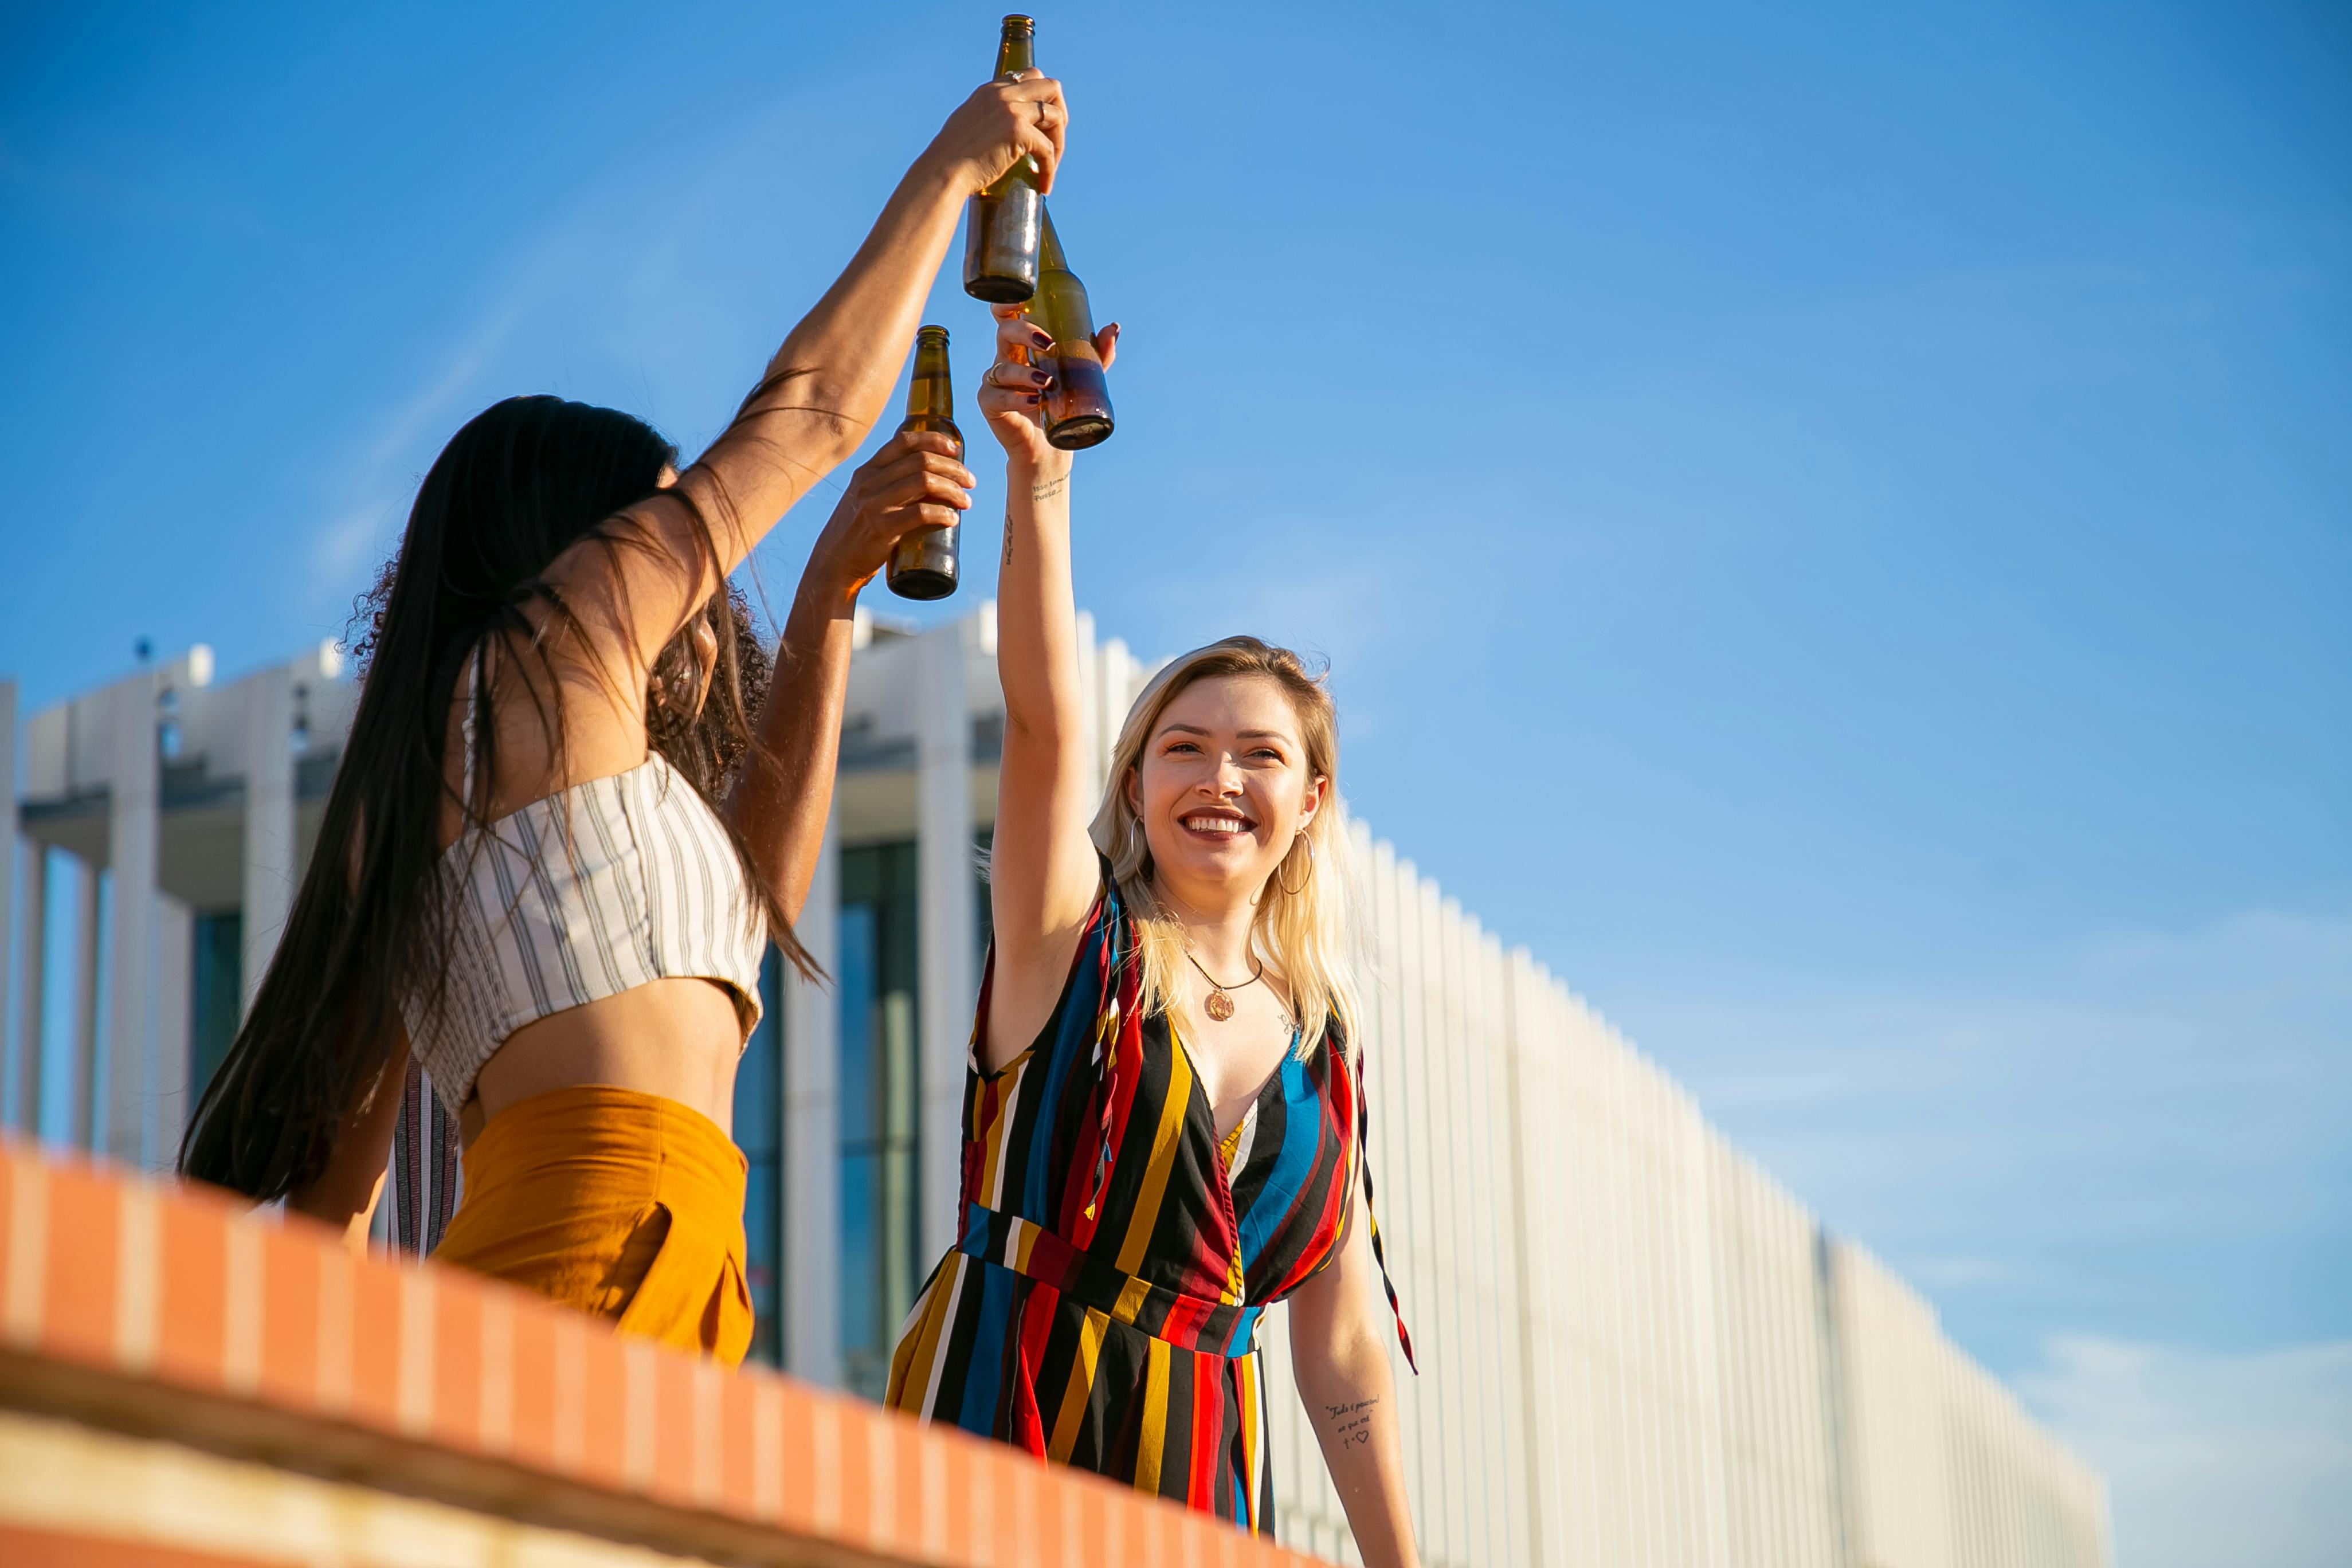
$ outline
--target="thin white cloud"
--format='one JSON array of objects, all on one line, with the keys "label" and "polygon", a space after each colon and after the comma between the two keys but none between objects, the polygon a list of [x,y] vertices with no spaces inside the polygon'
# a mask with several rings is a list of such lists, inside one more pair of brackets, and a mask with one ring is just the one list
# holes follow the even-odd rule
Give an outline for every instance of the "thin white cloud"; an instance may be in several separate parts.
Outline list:
[{"label": "thin white cloud", "polygon": [[1696,1090],[1703,1105],[1838,1226],[1896,1257],[1989,1257],[2002,1237],[2168,1240],[2340,1223],[2346,1197],[2319,1176],[2352,1141],[2352,919],[2252,910],[2188,931],[2097,938],[2000,984],[1895,996],[1757,1000],[1727,996],[1632,1007],[1626,1022]]},{"label": "thin white cloud", "polygon": [[2110,1485],[2116,1562],[2132,1568],[2339,1568],[2352,1553],[2352,1341],[2329,1342],[2237,1355],[2203,1354],[2090,1335],[2050,1340],[2042,1365],[2019,1379],[2021,1393],[2054,1432],[2105,1475]]},{"label": "thin white cloud", "polygon": [[[508,394],[526,390],[570,391],[574,357],[584,353],[644,364],[686,359],[703,368],[691,350],[715,335],[728,342],[728,375],[756,371],[760,348],[744,349],[733,323],[711,323],[712,332],[681,331],[678,323],[712,314],[712,283],[698,268],[744,244],[738,221],[743,210],[765,199],[780,159],[824,126],[829,95],[851,91],[852,84],[835,82],[804,101],[770,106],[751,123],[714,128],[686,158],[698,173],[678,179],[665,166],[657,181],[647,174],[654,155],[645,152],[584,183],[559,215],[517,249],[486,303],[455,333],[417,384],[368,420],[360,437],[320,470],[320,515],[304,556],[306,604],[337,614],[396,544],[415,485],[461,417]],[[847,256],[801,258],[821,268]]]},{"label": "thin white cloud", "polygon": [[366,564],[389,553],[398,537],[407,498],[428,458],[422,451],[430,438],[479,396],[482,380],[527,314],[551,293],[565,257],[574,252],[577,236],[562,231],[542,241],[488,306],[462,331],[425,381],[378,417],[355,450],[328,469],[327,521],[312,533],[308,556],[307,601],[331,608],[364,584]]}]

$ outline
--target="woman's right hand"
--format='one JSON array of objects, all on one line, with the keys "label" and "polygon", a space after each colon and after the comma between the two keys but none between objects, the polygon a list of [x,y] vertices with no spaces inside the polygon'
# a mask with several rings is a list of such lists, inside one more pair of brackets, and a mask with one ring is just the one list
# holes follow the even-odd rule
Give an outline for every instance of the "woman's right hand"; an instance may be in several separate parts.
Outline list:
[{"label": "woman's right hand", "polygon": [[886,565],[893,547],[903,535],[919,528],[957,525],[971,504],[969,490],[975,478],[959,458],[956,441],[939,432],[910,431],[896,434],[854,473],[813,552],[808,575],[828,593],[852,597]]},{"label": "woman's right hand", "polygon": [[[991,310],[997,321],[996,358],[983,376],[977,403],[1012,464],[1029,471],[1067,466],[1071,455],[1047,444],[1043,423],[1044,397],[1052,386],[1052,375],[1038,363],[1052,346],[1052,337],[1027,317],[1024,305],[993,305]],[[1115,321],[1097,332],[1094,344],[1106,370],[1112,364],[1120,327]]]},{"label": "woman's right hand", "polygon": [[1060,82],[1033,70],[983,83],[950,117],[927,151],[925,158],[946,165],[959,184],[975,193],[998,180],[1024,155],[1035,161],[1039,193],[1049,194],[1065,143],[1068,117]]}]

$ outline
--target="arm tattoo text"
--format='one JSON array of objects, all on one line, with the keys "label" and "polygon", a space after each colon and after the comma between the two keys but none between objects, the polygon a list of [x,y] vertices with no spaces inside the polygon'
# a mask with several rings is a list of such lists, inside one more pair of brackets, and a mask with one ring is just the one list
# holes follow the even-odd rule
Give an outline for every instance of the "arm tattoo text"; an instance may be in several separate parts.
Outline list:
[{"label": "arm tattoo text", "polygon": [[1336,1441],[1343,1447],[1368,1446],[1371,1436],[1372,1414],[1379,1402],[1376,1398],[1339,1404],[1326,1403],[1323,1407]]}]

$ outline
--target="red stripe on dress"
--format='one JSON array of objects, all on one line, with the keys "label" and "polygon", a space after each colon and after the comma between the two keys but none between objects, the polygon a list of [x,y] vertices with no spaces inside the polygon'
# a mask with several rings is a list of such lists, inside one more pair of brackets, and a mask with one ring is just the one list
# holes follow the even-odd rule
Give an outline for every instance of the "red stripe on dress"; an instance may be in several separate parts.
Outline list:
[{"label": "red stripe on dress", "polygon": [[1192,1357],[1192,1423],[1187,1496],[1188,1506],[1197,1510],[1213,1508],[1216,1477],[1223,1467],[1224,1400],[1220,1364],[1203,1354]]},{"label": "red stripe on dress", "polygon": [[1016,1347],[1018,1396],[1012,1405],[1012,1419],[1006,1441],[1041,1458],[1047,1453],[1051,1426],[1037,1401],[1037,1384],[1060,1293],[1051,1285],[1032,1281],[1024,1308]]}]

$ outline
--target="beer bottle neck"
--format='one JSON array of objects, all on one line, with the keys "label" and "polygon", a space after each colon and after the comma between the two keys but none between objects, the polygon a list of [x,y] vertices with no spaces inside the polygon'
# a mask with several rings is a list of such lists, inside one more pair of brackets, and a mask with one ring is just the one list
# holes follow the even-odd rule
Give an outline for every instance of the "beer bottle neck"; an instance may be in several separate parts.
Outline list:
[{"label": "beer bottle neck", "polygon": [[952,418],[952,384],[945,342],[918,343],[906,410],[907,416]]},{"label": "beer bottle neck", "polygon": [[1034,31],[1027,24],[1017,27],[1008,24],[1003,30],[997,59],[996,75],[1000,78],[1012,73],[1034,68]]}]

